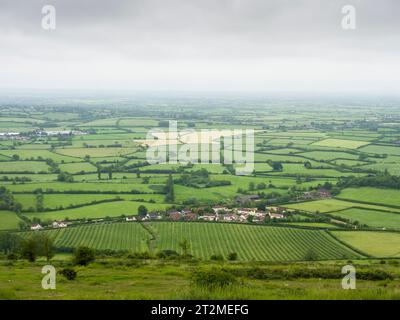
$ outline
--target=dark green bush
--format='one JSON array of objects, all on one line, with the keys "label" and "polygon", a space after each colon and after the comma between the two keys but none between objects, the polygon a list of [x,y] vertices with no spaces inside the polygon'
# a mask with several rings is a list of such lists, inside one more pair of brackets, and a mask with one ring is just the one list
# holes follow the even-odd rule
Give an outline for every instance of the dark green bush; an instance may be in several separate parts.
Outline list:
[{"label": "dark green bush", "polygon": [[237,280],[235,276],[229,272],[218,269],[213,269],[208,271],[198,271],[193,274],[192,279],[193,283],[198,286],[202,287],[206,287],[210,289],[217,288],[221,288],[229,286],[237,283]]},{"label": "dark green bush", "polygon": [[86,266],[87,265],[95,260],[95,252],[93,249],[86,247],[79,247],[75,250],[74,255],[74,263],[78,265]]},{"label": "dark green bush", "polygon": [[63,275],[66,279],[71,280],[72,280],[76,279],[77,275],[77,271],[71,268],[65,268],[60,271],[59,270],[59,274]]}]

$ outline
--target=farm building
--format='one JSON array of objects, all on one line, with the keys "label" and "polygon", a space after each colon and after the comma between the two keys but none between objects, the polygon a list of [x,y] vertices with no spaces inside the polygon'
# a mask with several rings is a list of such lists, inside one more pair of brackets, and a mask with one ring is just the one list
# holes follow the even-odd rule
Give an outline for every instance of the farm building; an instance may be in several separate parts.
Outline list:
[{"label": "farm building", "polygon": [[178,221],[182,219],[183,216],[181,212],[177,211],[173,211],[168,213],[170,220],[174,221]]},{"label": "farm building", "polygon": [[191,213],[186,213],[184,216],[184,220],[187,221],[194,221],[198,219],[198,215],[196,213],[190,212]]},{"label": "farm building", "polygon": [[214,212],[214,213],[218,213],[222,211],[227,212],[231,211],[231,210],[224,206],[216,205],[218,206],[213,206],[212,209]]},{"label": "farm building", "polygon": [[55,228],[66,228],[68,226],[67,223],[66,223],[63,221],[55,221],[52,223],[52,227]]},{"label": "farm building", "polygon": [[31,230],[35,230],[35,231],[43,229],[43,227],[39,224],[33,224],[30,228]]}]

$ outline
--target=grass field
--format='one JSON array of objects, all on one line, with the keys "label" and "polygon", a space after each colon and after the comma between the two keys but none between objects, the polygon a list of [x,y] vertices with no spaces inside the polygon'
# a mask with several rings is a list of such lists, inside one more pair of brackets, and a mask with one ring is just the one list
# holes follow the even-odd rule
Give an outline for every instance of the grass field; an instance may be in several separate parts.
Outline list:
[{"label": "grass field", "polygon": [[[125,200],[143,200],[148,201],[153,200],[158,203],[162,203],[165,197],[164,195],[154,194],[87,194],[44,194],[43,198],[45,208],[56,209],[64,209],[71,205],[76,205],[87,204],[93,201],[100,201],[108,199],[115,199],[118,197]],[[23,209],[35,208],[36,204],[36,195],[32,194],[14,194],[15,199],[23,205]]]},{"label": "grass field", "polygon": [[388,212],[365,209],[355,208],[345,210],[336,212],[332,212],[331,215],[348,219],[350,219],[352,222],[357,221],[370,227],[381,227],[387,228],[400,229],[400,213],[392,213]]},{"label": "grass field", "polygon": [[359,151],[360,151],[368,153],[373,153],[381,155],[383,154],[394,155],[400,156],[400,148],[397,146],[387,146],[373,145],[369,145],[367,146],[359,149]]},{"label": "grass field", "polygon": [[360,201],[364,202],[380,204],[384,205],[400,206],[400,190],[388,189],[373,188],[369,187],[365,187],[361,188],[350,188],[342,190],[340,194],[336,197],[343,199],[354,201]]},{"label": "grass field", "polygon": [[332,147],[339,148],[353,149],[357,149],[370,143],[366,141],[361,141],[342,139],[325,139],[320,141],[312,143],[313,146],[315,146]]},{"label": "grass field", "polygon": [[349,159],[354,160],[358,158],[358,156],[350,153],[343,152],[323,151],[308,151],[310,152],[306,152],[298,154],[307,158],[318,160],[324,160],[343,159]]},{"label": "grass field", "polygon": [[[68,281],[61,277],[57,277],[57,290],[43,290],[40,286],[43,276],[41,269],[46,261],[39,261],[31,265],[21,261],[14,262],[12,270],[7,262],[0,262],[0,299],[56,300],[95,300],[99,299],[108,300],[162,300],[166,299],[225,300],[271,299],[275,300],[292,299],[301,300],[305,299],[318,300],[322,299],[351,300],[389,299],[394,300],[400,299],[400,294],[398,286],[398,267],[387,264],[381,265],[371,263],[366,266],[357,264],[357,271],[388,272],[395,275],[396,279],[391,281],[367,281],[357,279],[357,290],[343,290],[338,279],[305,279],[301,278],[291,279],[258,279],[252,275],[240,278],[240,284],[224,289],[211,290],[194,286],[191,280],[194,272],[223,268],[233,274],[244,274],[247,270],[256,268],[266,274],[284,274],[289,271],[301,269],[306,270],[324,270],[340,273],[342,265],[328,262],[322,264],[318,262],[273,264],[257,264],[253,262],[227,263],[222,267],[220,263],[205,262],[147,261],[143,263],[128,259],[98,258],[96,262],[86,267],[77,268],[78,276],[75,281]],[[72,258],[59,255],[50,262],[57,268],[64,268],[66,261]]]},{"label": "grass field", "polygon": [[335,199],[326,199],[322,200],[309,201],[293,204],[286,205],[285,207],[315,213],[319,212],[321,213],[337,211],[354,207],[359,207],[374,210],[380,210],[387,211],[400,212],[400,210],[396,208],[392,208],[376,205],[365,204],[354,202],[346,201]]},{"label": "grass field", "polygon": [[55,245],[59,247],[70,247],[87,246],[98,250],[109,249],[128,250],[138,252],[148,251],[148,241],[151,235],[138,223],[114,223],[112,224],[107,224],[89,225],[48,231],[44,231],[52,237],[54,237]]},{"label": "grass field", "polygon": [[63,171],[74,174],[74,173],[85,172],[96,172],[97,170],[97,168],[90,163],[84,162],[80,163],[75,163],[61,164],[59,167],[61,171]]},{"label": "grass field", "polygon": [[0,170],[0,174],[2,172],[47,172],[49,168],[49,167],[45,162],[39,161],[11,161],[7,162],[1,162]]},{"label": "grass field", "polygon": [[62,192],[72,191],[87,192],[105,192],[103,193],[112,192],[117,192],[128,193],[133,190],[137,190],[142,192],[153,193],[156,189],[159,190],[164,185],[148,185],[136,183],[118,183],[121,181],[115,181],[115,183],[106,180],[102,180],[98,182],[76,182],[72,183],[54,182],[44,184],[40,183],[29,183],[23,184],[9,185],[8,188],[12,191],[19,192],[28,193],[40,188],[44,190],[51,189],[55,191]]},{"label": "grass field", "polygon": [[365,231],[355,231],[351,232],[347,231],[333,231],[332,233],[338,238],[343,241],[356,248],[370,255],[378,257],[400,257],[400,233],[379,232]]},{"label": "grass field", "polygon": [[179,242],[187,238],[191,244],[192,254],[205,259],[209,258],[213,254],[221,254],[226,257],[229,252],[236,252],[240,260],[288,261],[291,260],[303,260],[308,250],[313,247],[320,259],[340,259],[346,257],[359,255],[336,242],[324,231],[307,230],[286,228],[242,225],[219,224],[213,223],[182,223],[160,222],[151,224],[152,229],[155,230],[157,239],[156,241],[158,249],[171,249],[179,251]]},{"label": "grass field", "polygon": [[[62,155],[46,150],[31,149],[25,148],[27,149],[13,150],[2,150],[1,149],[0,154],[10,157],[14,155],[18,155],[22,160],[28,160],[34,158],[51,159],[59,163],[62,161],[66,162],[78,162],[82,160],[72,157],[70,157]],[[51,146],[47,146],[48,149]]]},{"label": "grass field", "polygon": [[145,205],[149,211],[154,210],[164,210],[169,206],[166,204],[137,202],[131,201],[115,201],[111,202],[98,204],[85,206],[77,208],[46,212],[34,212],[25,214],[28,218],[37,217],[43,220],[62,220],[67,218],[72,219],[85,219],[110,217],[114,217],[124,215],[138,215],[138,207],[141,205]]},{"label": "grass field", "polygon": [[64,148],[62,149],[56,149],[56,153],[63,155],[74,157],[83,158],[86,156],[95,157],[99,157],[120,156],[125,155],[131,153],[132,153],[136,150],[133,148]]},{"label": "grass field", "polygon": [[16,229],[18,228],[18,224],[21,220],[20,219],[16,214],[15,212],[7,211],[0,211],[0,230],[9,230]]},{"label": "grass field", "polygon": [[[312,248],[320,260],[329,259],[338,259],[361,258],[359,254],[338,242],[326,232],[321,230],[310,230],[282,227],[277,227],[204,223],[157,222],[146,225],[156,236],[154,251],[170,249],[180,252],[179,243],[186,238],[191,244],[191,253],[198,258],[209,259],[212,254],[221,254],[226,257],[230,252],[237,252],[239,260],[284,261],[303,260],[308,251]],[[56,237],[56,244],[60,246],[72,247],[85,244],[97,249],[129,250],[133,251],[145,248],[143,244],[152,236],[149,232],[146,237],[139,223],[115,223],[80,227],[73,227],[61,230],[44,231]]]}]

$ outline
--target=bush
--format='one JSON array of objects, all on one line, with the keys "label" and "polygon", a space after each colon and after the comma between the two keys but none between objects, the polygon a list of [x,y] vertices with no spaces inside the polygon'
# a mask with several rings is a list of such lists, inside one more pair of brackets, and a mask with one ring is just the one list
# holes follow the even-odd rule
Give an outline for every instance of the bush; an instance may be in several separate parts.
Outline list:
[{"label": "bush", "polygon": [[217,261],[223,261],[224,259],[224,257],[220,254],[214,254],[210,256],[210,260]]},{"label": "bush", "polygon": [[66,279],[71,280],[72,280],[76,279],[77,275],[77,273],[74,269],[70,268],[65,268],[60,271],[59,270],[59,274],[63,275]]},{"label": "bush", "polygon": [[237,260],[238,256],[236,252],[232,252],[228,254],[228,259],[229,261],[233,261]]},{"label": "bush", "polygon": [[17,254],[12,252],[13,253],[9,253],[7,256],[7,260],[14,261],[18,259],[18,255]]},{"label": "bush", "polygon": [[318,255],[316,251],[312,248],[310,248],[305,255],[304,258],[305,261],[314,261],[318,260]]},{"label": "bush", "polygon": [[95,252],[93,249],[86,247],[78,247],[74,253],[74,263],[78,265],[86,266],[87,265],[91,262],[95,260]]},{"label": "bush", "polygon": [[236,284],[237,281],[235,276],[225,271],[217,269],[215,269],[208,271],[198,271],[193,274],[192,279],[194,284],[200,287],[205,287],[209,289],[219,288],[223,288],[231,285]]},{"label": "bush", "polygon": [[171,259],[179,257],[179,253],[173,250],[162,250],[156,254],[156,257],[162,259]]}]

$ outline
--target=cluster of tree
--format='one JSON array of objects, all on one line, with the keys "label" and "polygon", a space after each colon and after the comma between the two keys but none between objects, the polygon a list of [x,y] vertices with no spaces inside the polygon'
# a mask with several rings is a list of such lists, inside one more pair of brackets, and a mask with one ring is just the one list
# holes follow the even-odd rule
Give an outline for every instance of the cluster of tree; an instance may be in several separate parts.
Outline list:
[{"label": "cluster of tree", "polygon": [[361,177],[356,177],[352,176],[348,177],[340,178],[336,186],[340,188],[357,187],[383,187],[387,188],[400,189],[400,177],[391,175],[386,171],[385,173],[381,173],[376,175],[372,175]]},{"label": "cluster of tree", "polygon": [[[0,250],[7,255],[9,259],[18,259],[20,258],[28,260],[30,262],[35,262],[38,257],[45,257],[47,261],[50,261],[54,256],[56,252],[56,247],[52,238],[45,233],[41,232],[40,233],[36,233],[28,237],[20,237],[19,235],[11,233],[0,233]],[[73,264],[85,266],[95,260],[96,253],[93,249],[85,247],[79,247],[73,251]]]},{"label": "cluster of tree", "polygon": [[282,171],[283,169],[282,163],[280,162],[268,160],[267,163],[272,167],[273,171]]},{"label": "cluster of tree", "polygon": [[1,185],[0,190],[0,210],[8,210],[13,211],[19,213],[22,209],[22,205],[18,202],[15,200],[13,195],[8,189]]},{"label": "cluster of tree", "polygon": [[63,182],[73,182],[74,180],[73,176],[70,174],[66,172],[62,172],[58,174],[57,179],[58,181]]},{"label": "cluster of tree", "polygon": [[26,238],[22,238],[16,234],[8,233],[0,234],[0,249],[11,258],[21,258],[26,259],[31,262],[34,262],[40,256],[44,256],[48,261],[54,256],[55,252],[55,247],[51,238],[47,235],[43,233],[39,233]]},{"label": "cluster of tree", "polygon": [[175,179],[175,183],[190,187],[199,188],[209,187],[222,186],[231,185],[231,181],[214,180],[210,180],[210,176],[208,171],[205,168],[198,170],[190,172],[191,173],[182,174],[179,179]]},{"label": "cluster of tree", "polygon": [[165,200],[167,202],[174,202],[175,198],[174,187],[174,182],[171,174],[170,174],[167,180],[165,188],[165,195],[166,193]]},{"label": "cluster of tree", "polygon": [[19,183],[29,182],[33,180],[31,178],[22,176],[23,177],[11,177],[11,178],[7,176],[2,176],[1,178],[0,176],[0,181],[8,182]]}]

